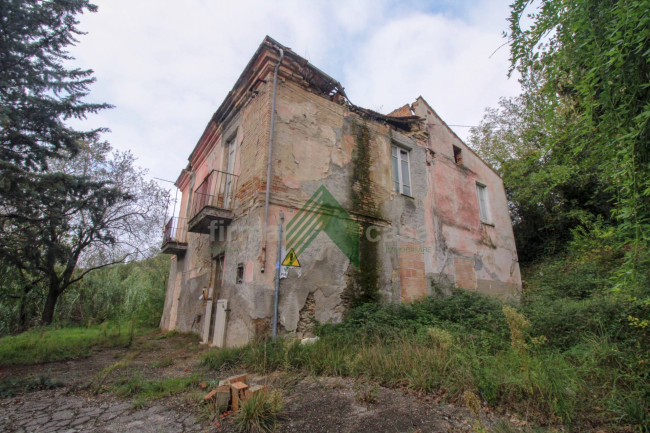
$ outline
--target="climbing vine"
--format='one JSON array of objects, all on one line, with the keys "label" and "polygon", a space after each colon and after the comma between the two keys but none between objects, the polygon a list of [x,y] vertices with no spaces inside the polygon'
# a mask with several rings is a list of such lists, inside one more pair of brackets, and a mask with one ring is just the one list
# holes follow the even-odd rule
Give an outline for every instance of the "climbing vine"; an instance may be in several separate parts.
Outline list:
[{"label": "climbing vine", "polygon": [[[352,159],[352,180],[350,184],[350,194],[351,212],[360,215],[374,217],[380,217],[380,212],[376,202],[370,170],[372,163],[371,142],[371,133],[367,124],[354,122],[353,127],[356,144]],[[380,301],[379,284],[380,265],[379,260],[379,243],[368,239],[366,232],[372,224],[364,221],[360,223],[359,240],[359,269],[351,269],[347,287],[343,297],[350,308],[371,302],[376,302]]]}]

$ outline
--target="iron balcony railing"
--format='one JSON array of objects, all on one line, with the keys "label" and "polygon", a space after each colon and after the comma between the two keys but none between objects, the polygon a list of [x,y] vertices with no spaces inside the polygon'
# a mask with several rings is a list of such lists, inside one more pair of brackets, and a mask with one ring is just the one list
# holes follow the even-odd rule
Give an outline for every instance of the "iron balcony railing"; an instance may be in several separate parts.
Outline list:
[{"label": "iron balcony railing", "polygon": [[212,207],[227,210],[233,210],[234,198],[238,176],[231,173],[228,173],[217,170],[213,170],[204,180],[194,192],[190,219],[194,218],[198,213],[206,207]]},{"label": "iron balcony railing", "polygon": [[164,229],[163,238],[163,245],[164,245],[170,242],[183,243],[187,243],[187,220],[184,218],[172,217],[166,224]]}]

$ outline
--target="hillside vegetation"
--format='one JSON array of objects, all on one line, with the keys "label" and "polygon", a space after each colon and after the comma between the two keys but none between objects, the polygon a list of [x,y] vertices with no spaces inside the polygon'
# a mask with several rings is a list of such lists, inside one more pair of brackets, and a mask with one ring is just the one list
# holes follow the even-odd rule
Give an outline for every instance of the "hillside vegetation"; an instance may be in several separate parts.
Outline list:
[{"label": "hillside vegetation", "polygon": [[473,292],[455,291],[447,298],[430,297],[411,304],[367,304],[351,311],[340,325],[322,325],[317,328],[318,342],[305,346],[291,340],[259,342],[235,349],[214,350],[204,357],[203,364],[215,369],[238,367],[265,373],[273,371],[305,371],[313,374],[358,377],[388,385],[436,395],[445,400],[464,404],[471,395],[498,411],[515,413],[532,424],[545,425],[563,424],[576,428],[592,427],[617,429],[627,425],[646,432],[650,428],[648,371],[650,347],[646,323],[637,322],[634,318],[648,314],[650,307],[647,303],[612,291],[607,278],[609,271],[576,257],[563,256],[526,268],[527,290],[518,307]]}]

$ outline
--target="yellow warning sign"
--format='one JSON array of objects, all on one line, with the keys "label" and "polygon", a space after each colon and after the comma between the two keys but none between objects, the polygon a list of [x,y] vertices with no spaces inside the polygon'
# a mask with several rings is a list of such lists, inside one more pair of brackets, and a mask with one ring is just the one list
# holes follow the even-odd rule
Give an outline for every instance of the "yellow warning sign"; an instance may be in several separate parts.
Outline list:
[{"label": "yellow warning sign", "polygon": [[301,267],[299,266],[301,266],[295,253],[293,249],[294,248],[291,248],[282,263],[283,266]]}]

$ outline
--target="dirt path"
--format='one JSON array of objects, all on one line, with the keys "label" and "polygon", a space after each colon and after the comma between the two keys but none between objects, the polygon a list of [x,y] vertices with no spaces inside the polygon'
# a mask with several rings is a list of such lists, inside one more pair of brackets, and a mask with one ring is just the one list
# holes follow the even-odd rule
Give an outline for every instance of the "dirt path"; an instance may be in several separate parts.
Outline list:
[{"label": "dirt path", "polygon": [[[207,349],[199,345],[195,337],[183,335],[162,339],[155,335],[139,337],[130,349],[102,349],[84,359],[31,366],[0,368],[0,381],[10,378],[32,378],[42,375],[57,383],[57,387],[19,393],[10,397],[0,398],[0,432],[109,432],[132,433],[163,432],[174,433],[197,432],[234,432],[230,417],[216,422],[203,407],[202,398],[207,391],[200,383],[210,383],[234,372],[215,373],[199,367],[200,357]],[[274,374],[268,377],[252,376],[252,381],[279,389],[285,398],[287,414],[277,431],[284,432],[421,432],[470,432],[480,425],[474,416],[467,410],[435,401],[431,396],[423,398],[406,392],[343,378],[325,378],[292,374]],[[181,378],[198,377],[199,384],[164,398],[134,402],[131,398],[118,398],[115,390],[131,378],[146,381],[174,378]],[[480,424],[487,432],[498,425],[498,431],[511,432],[518,431],[512,424],[484,409]]]}]

